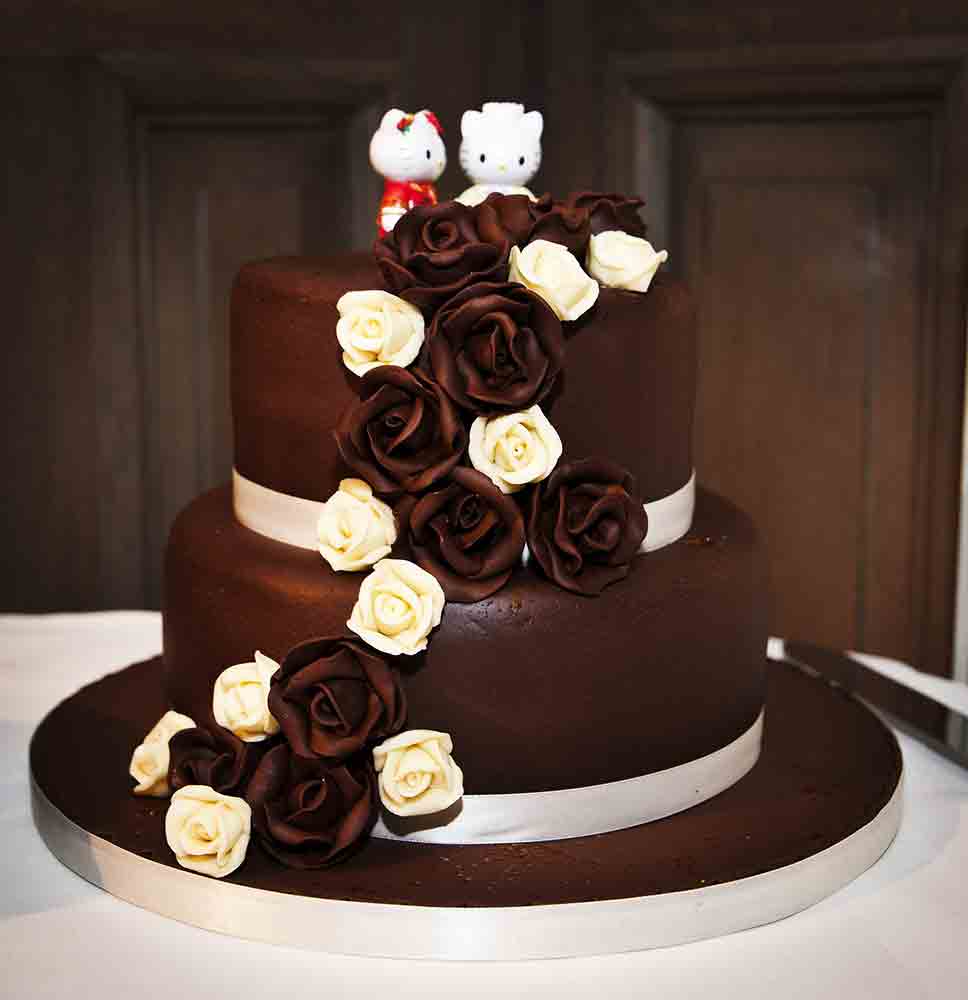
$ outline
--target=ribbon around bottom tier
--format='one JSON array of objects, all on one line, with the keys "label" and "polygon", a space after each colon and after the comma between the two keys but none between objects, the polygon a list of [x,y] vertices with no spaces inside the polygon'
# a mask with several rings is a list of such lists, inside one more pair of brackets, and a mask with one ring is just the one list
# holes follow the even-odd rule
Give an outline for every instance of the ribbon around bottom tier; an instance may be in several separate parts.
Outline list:
[{"label": "ribbon around bottom tier", "polygon": [[[236,518],[245,527],[273,540],[316,551],[319,547],[317,523],[325,503],[286,494],[261,485],[233,470],[233,505]],[[648,519],[648,532],[639,551],[651,552],[671,544],[686,534],[692,524],[696,494],[696,478],[694,470],[687,483],[672,493],[644,504]]]},{"label": "ribbon around bottom tier", "polygon": [[660,771],[628,779],[584,787],[540,792],[464,796],[445,824],[432,826],[440,817],[416,817],[406,820],[384,815],[372,830],[373,837],[418,843],[465,845],[554,841],[611,832],[647,823],[685,810],[715,796],[740,780],[759,759],[764,718],[762,710],[751,726],[734,741],[706,756]]}]

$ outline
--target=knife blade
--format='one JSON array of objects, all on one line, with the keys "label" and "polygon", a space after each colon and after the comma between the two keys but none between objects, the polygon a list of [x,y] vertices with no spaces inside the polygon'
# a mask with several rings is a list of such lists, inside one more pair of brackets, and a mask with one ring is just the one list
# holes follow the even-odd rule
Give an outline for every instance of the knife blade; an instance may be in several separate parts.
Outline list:
[{"label": "knife blade", "polygon": [[799,640],[783,640],[782,647],[784,659],[843,688],[863,701],[891,725],[963,767],[968,768],[968,716],[867,666],[842,652]]}]

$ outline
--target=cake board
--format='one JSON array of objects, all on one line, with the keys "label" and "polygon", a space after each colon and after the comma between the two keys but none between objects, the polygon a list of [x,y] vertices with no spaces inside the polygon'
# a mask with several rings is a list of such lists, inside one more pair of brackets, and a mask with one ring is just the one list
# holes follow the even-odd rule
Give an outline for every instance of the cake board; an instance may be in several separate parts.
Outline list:
[{"label": "cake board", "polygon": [[764,741],[760,760],[749,774],[727,791],[687,811],[650,824],[597,836],[537,843],[465,846],[414,844],[372,839],[346,864],[318,872],[297,872],[278,866],[253,843],[244,866],[227,879],[215,880],[180,869],[166,844],[163,827],[167,802],[131,796],[127,768],[130,751],[164,707],[161,662],[156,658],[104,677],[58,705],[39,725],[31,744],[32,807],[36,826],[53,854],[73,871],[121,899],[188,924],[249,939],[339,953],[387,957],[473,960],[572,957],[661,947],[718,936],[776,920],[806,908],[850,882],[875,862],[894,840],[901,818],[902,762],[894,735],[868,708],[841,689],[781,661],[769,663]]}]

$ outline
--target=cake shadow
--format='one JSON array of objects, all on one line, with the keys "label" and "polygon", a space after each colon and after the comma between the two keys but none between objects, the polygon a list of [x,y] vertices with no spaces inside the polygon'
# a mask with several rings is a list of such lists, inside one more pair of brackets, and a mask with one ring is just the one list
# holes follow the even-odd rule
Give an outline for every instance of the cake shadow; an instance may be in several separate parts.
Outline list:
[{"label": "cake shadow", "polygon": [[380,817],[387,830],[395,836],[405,838],[429,830],[445,827],[456,820],[463,813],[463,800],[462,797],[446,809],[429,815],[412,816],[402,817],[394,814],[385,809],[381,811]]}]

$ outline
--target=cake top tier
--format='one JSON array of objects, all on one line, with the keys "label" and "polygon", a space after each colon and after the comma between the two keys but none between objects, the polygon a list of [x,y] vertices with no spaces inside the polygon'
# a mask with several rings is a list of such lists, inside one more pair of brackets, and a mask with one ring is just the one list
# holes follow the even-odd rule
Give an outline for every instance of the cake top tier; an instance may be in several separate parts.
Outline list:
[{"label": "cake top tier", "polygon": [[657,270],[663,259],[645,240],[638,199],[581,192],[559,201],[493,194],[474,209],[453,201],[412,210],[369,252],[318,258],[279,258],[244,266],[232,293],[232,391],[236,468],[243,477],[276,492],[317,501],[326,500],[351,471],[333,435],[347,410],[380,374],[367,374],[387,365],[415,372],[437,385],[460,415],[467,431],[475,418],[513,414],[538,405],[560,436],[566,459],[601,454],[631,471],[645,500],[656,500],[681,488],[692,474],[691,437],[695,387],[695,336],[693,310],[684,290]]}]

